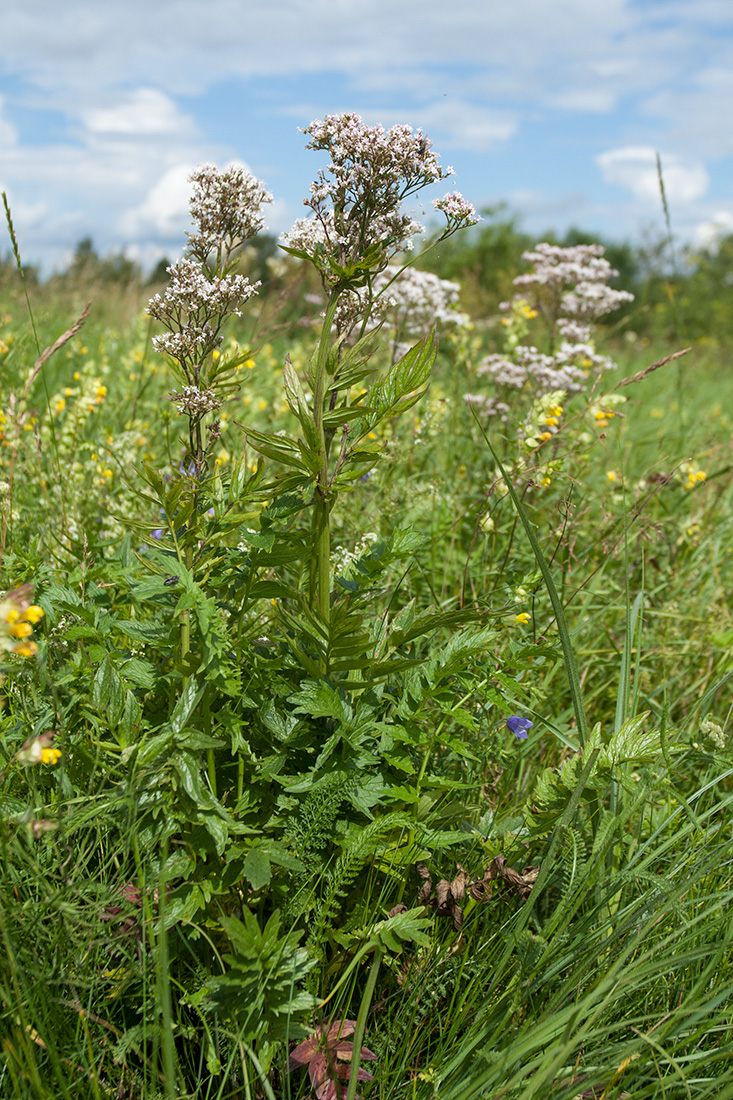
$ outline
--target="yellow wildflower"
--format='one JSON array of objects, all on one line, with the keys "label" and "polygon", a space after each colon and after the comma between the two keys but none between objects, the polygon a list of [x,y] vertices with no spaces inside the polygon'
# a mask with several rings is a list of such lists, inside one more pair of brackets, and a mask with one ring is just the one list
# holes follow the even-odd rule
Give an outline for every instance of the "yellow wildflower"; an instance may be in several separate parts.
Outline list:
[{"label": "yellow wildflower", "polygon": [[676,476],[683,483],[685,490],[690,490],[706,480],[706,473],[702,470],[698,468],[691,462],[686,462],[679,469]]},{"label": "yellow wildflower", "polygon": [[43,763],[55,764],[61,756],[61,751],[51,746],[56,735],[56,730],[50,730],[39,735],[28,739],[14,755],[14,760],[25,767]]},{"label": "yellow wildflower", "polygon": [[31,603],[31,585],[22,585],[7,593],[0,601],[0,648],[25,657],[32,657],[39,651],[36,643],[30,640],[33,632],[32,625],[40,621],[43,615],[43,609]]}]

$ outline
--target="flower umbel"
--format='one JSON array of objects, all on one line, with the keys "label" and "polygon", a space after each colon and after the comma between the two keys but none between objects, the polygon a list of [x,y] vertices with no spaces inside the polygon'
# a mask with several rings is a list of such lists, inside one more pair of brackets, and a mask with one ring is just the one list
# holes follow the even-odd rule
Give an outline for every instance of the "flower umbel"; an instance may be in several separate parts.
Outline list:
[{"label": "flower umbel", "polygon": [[198,227],[198,233],[189,237],[189,247],[192,254],[204,261],[211,252],[225,248],[228,254],[243,242],[253,237],[265,227],[260,207],[273,200],[261,181],[239,166],[231,165],[222,171],[209,163],[198,167],[190,177],[195,189],[190,204],[190,211]]},{"label": "flower umbel", "polygon": [[199,232],[188,234],[188,255],[169,268],[170,282],[163,295],[156,294],[148,302],[147,313],[161,323],[166,331],[153,337],[155,349],[167,356],[184,391],[168,395],[181,413],[189,417],[187,459],[193,461],[197,481],[201,480],[207,468],[214,439],[206,440],[202,422],[208,414],[218,412],[222,398],[232,390],[232,377],[241,358],[222,355],[223,327],[229,317],[240,314],[245,303],[257,292],[260,285],[235,272],[236,255],[242,245],[264,226],[260,206],[273,200],[262,183],[240,167],[232,166],[221,171],[210,164],[196,169],[190,179],[194,186],[189,209]]},{"label": "flower umbel", "polygon": [[[340,287],[364,285],[367,274],[382,271],[394,254],[411,248],[414,235],[422,230],[420,223],[402,209],[402,202],[425,187],[452,176],[453,169],[441,167],[427,137],[405,125],[396,125],[387,130],[380,126],[369,126],[357,115],[349,112],[314,121],[303,132],[311,136],[306,148],[328,152],[332,162],[319,173],[303,203],[312,210],[312,217],[298,220],[284,238],[285,246],[299,256],[310,258],[320,272],[324,285]],[[437,201],[435,206],[445,214],[448,223],[444,236],[477,220],[472,206],[457,192]]]}]

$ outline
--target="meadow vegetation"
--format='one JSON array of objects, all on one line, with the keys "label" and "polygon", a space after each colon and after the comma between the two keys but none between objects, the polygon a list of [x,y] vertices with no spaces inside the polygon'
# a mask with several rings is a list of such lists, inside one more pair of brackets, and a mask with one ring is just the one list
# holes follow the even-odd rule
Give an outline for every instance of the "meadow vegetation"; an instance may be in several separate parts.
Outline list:
[{"label": "meadow vegetation", "polygon": [[436,222],[418,248],[410,199],[448,177],[424,136],[399,126],[385,132],[344,114],[308,126],[309,147],[328,158],[308,194],[309,213],[278,246],[263,230],[269,194],[243,170],[201,167],[192,177],[192,225],[183,259],[147,279],[124,256],[101,258],[82,241],[68,270],[43,282],[24,267],[7,205],[10,250],[0,266],[0,543],[2,680],[0,722],[0,1096],[36,1100],[356,1100],[733,1098],[732,769],[729,731],[733,619],[728,595],[733,570],[729,350],[733,333],[733,239],[674,259],[666,241],[640,250],[573,234],[533,242],[502,209],[476,214],[455,190],[434,202]]}]

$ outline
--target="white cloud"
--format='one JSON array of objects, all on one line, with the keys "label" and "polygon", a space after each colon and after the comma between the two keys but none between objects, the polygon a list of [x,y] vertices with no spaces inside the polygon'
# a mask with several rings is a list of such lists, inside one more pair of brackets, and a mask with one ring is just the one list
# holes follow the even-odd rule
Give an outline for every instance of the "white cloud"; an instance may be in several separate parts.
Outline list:
[{"label": "white cloud", "polygon": [[45,269],[63,263],[67,250],[82,237],[91,234],[101,253],[130,244],[160,252],[185,247],[185,232],[189,225],[187,210],[190,188],[187,177],[196,165],[205,161],[222,162],[231,159],[221,147],[202,142],[189,142],[163,136],[155,142],[148,136],[90,134],[84,131],[85,144],[18,146],[3,151],[0,185],[7,188],[14,214],[22,205],[37,213],[35,218],[16,218],[22,254],[32,262],[42,259]]},{"label": "white cloud", "polygon": [[706,248],[714,247],[720,239],[733,233],[733,210],[723,210],[717,212],[709,219],[696,225],[693,238],[696,245]]},{"label": "white cloud", "polygon": [[88,130],[94,134],[138,137],[143,135],[156,136],[166,135],[187,136],[196,131],[191,120],[180,112],[174,101],[161,91],[150,88],[142,88],[130,93],[122,101],[107,107],[95,107],[82,112],[82,118]]},{"label": "white cloud", "polygon": [[466,149],[474,152],[487,150],[506,141],[516,133],[518,126],[517,121],[505,113],[459,100],[444,99],[419,110],[419,125],[445,147]]},{"label": "white cloud", "polygon": [[[595,159],[607,183],[621,187],[629,191],[639,200],[660,204],[660,189],[656,150],[650,146],[628,146],[604,152]],[[665,193],[669,202],[689,203],[701,198],[707,191],[709,183],[708,173],[701,163],[683,160],[673,155],[662,155],[661,159]]]},{"label": "white cloud", "polygon": [[[588,92],[607,86],[613,98],[634,86],[650,90],[661,68],[669,72],[671,55],[683,54],[691,39],[684,31],[667,33],[663,50],[652,48],[660,35],[651,14],[626,0],[568,0],[550,5],[547,0],[526,0],[520,9],[508,3],[455,0],[449,5],[430,0],[275,0],[263,5],[247,0],[208,0],[205,14],[188,0],[126,0],[125,4],[90,5],[89,0],[38,0],[32,5],[10,0],[4,12],[0,57],[8,71],[21,73],[38,88],[97,89],[126,83],[156,85],[172,93],[194,93],[230,76],[250,77],[307,74],[325,70],[343,74],[354,87],[415,87],[423,83],[427,71],[438,66],[440,89],[456,95],[470,70],[475,70],[499,96],[511,95],[523,101],[572,90],[580,81]],[[449,67],[458,65],[463,71],[450,74]],[[243,50],[243,39],[254,46]]]},{"label": "white cloud", "polygon": [[17,133],[15,128],[4,116],[4,111],[5,97],[0,95],[0,146],[6,146],[15,145],[17,138]]},{"label": "white cloud", "polygon": [[178,235],[183,243],[185,230],[191,227],[188,208],[192,187],[189,178],[196,165],[192,163],[175,165],[164,172],[148,191],[141,203],[123,214],[120,227],[123,234],[130,237],[151,236],[168,239]]},{"label": "white cloud", "polygon": [[700,70],[690,79],[658,91],[641,103],[641,108],[648,116],[659,116],[670,124],[669,135],[676,143],[701,155],[716,157],[733,153],[733,113],[724,106],[733,102],[733,46],[729,46],[727,51],[717,64],[711,64]]},{"label": "white cloud", "polygon": [[564,110],[598,113],[607,113],[613,110],[616,104],[617,96],[610,88],[599,88],[589,89],[585,87],[579,87],[560,92],[550,98],[551,105]]},{"label": "white cloud", "polygon": [[[537,204],[557,202],[543,178],[554,174],[554,196],[584,188],[589,157],[605,147],[597,162],[607,182],[624,188],[638,203],[615,202],[629,216],[659,202],[653,149],[664,148],[665,183],[671,202],[687,204],[681,213],[689,226],[701,223],[728,200],[722,193],[713,208],[699,201],[708,189],[705,159],[733,151],[733,113],[722,110],[733,94],[733,7],[728,0],[602,0],[525,0],[521,8],[501,2],[413,0],[207,0],[205,11],[190,0],[127,0],[123,5],[76,0],[5,0],[0,49],[7,113],[0,111],[0,181],[31,206],[47,207],[45,240],[39,227],[31,239],[40,246],[78,230],[94,233],[99,248],[122,245],[128,234],[141,236],[138,247],[182,233],[187,223],[182,181],[191,166],[208,159],[223,162],[238,152],[258,164],[283,204],[295,207],[311,173],[297,184],[302,143],[276,149],[272,133],[284,134],[282,117],[295,117],[294,99],[313,107],[296,115],[300,126],[327,111],[354,109],[370,121],[406,121],[425,130],[459,171],[457,185],[470,197],[460,163],[463,152],[477,175],[486,169],[476,189],[505,195],[523,186],[537,189]],[[528,176],[523,180],[490,154],[510,139]],[[206,140],[204,117],[225,93],[231,96],[215,122],[222,145]],[[74,141],[59,140],[59,117]],[[595,209],[590,194],[579,215]],[[44,143],[43,126],[56,127]]]}]

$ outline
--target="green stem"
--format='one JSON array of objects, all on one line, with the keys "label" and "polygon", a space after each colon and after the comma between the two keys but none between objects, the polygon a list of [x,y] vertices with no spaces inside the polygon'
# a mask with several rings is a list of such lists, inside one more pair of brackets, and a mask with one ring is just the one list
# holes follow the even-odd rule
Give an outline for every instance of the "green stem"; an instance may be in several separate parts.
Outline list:
[{"label": "green stem", "polygon": [[[215,753],[213,747],[208,747],[206,751],[207,755],[207,768],[211,789],[215,799],[217,796],[217,779],[216,772]],[[210,737],[212,733],[212,727],[209,694],[208,688],[204,694],[202,702],[202,713],[205,733]]]},{"label": "green stem", "polygon": [[[260,1083],[268,1100],[275,1100],[274,1093],[263,1068],[252,1048],[240,1041],[240,1047],[246,1054],[249,1058],[260,1080]],[[249,1093],[248,1075],[245,1082]]]},{"label": "green stem", "polygon": [[371,1003],[382,959],[382,950],[377,946],[375,952],[366,986],[358,1014],[356,1027],[353,1040],[353,1049],[347,1096],[346,1100],[355,1100],[356,1091],[358,1083],[358,1076],[360,1056],[366,1024],[367,1017]]},{"label": "green stem", "polygon": [[169,959],[167,929],[165,923],[166,911],[166,863],[168,855],[168,836],[165,835],[161,848],[161,868],[158,887],[158,937],[156,957],[157,961],[159,1006],[162,1030],[162,1055],[166,1100],[173,1100],[177,1096],[175,1047],[173,1036],[173,1024],[171,1003]]},{"label": "green stem", "polygon": [[313,416],[316,435],[319,468],[316,477],[313,526],[315,561],[315,592],[311,596],[311,604],[315,603],[325,625],[330,623],[330,520],[331,502],[329,498],[328,451],[324,422],[324,417],[327,388],[327,367],[332,325],[340,293],[337,288],[331,291],[315,358],[315,374],[313,380]]},{"label": "green stem", "polygon": [[[185,663],[188,654],[190,650],[191,614],[190,609],[185,609],[180,612],[181,620],[181,629],[180,633],[181,647],[181,662]],[[191,569],[192,559],[190,548],[186,548],[185,553],[185,563],[187,568]],[[184,675],[183,681],[184,685],[188,677]]]},{"label": "green stem", "polygon": [[325,625],[330,624],[330,509],[328,501],[322,498],[317,488],[314,504],[314,517],[313,528],[316,559],[316,603],[321,617]]}]

